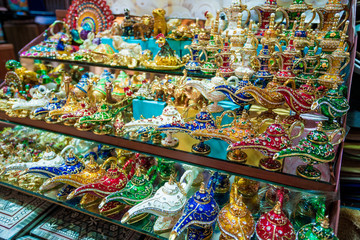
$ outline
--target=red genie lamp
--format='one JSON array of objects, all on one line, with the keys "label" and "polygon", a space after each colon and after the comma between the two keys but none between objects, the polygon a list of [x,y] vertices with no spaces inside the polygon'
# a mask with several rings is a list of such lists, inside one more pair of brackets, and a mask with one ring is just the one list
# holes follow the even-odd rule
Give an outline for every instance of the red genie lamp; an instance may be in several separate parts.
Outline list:
[{"label": "red genie lamp", "polygon": [[[303,123],[298,121],[293,123],[287,131],[280,122],[280,118],[281,117],[277,116],[274,123],[268,126],[265,132],[259,135],[252,138],[245,139],[242,141],[229,145],[228,150],[230,151],[234,151],[238,149],[254,149],[259,151],[267,157],[260,160],[259,166],[264,169],[271,171],[277,171],[281,170],[282,166],[281,162],[272,160],[273,155],[281,150],[286,148],[291,145],[291,140],[298,137],[302,134],[304,127]],[[297,135],[292,136],[293,131],[297,125],[301,128]],[[267,121],[268,119],[263,120]]]},{"label": "red genie lamp", "polygon": [[[135,172],[135,161],[131,160],[131,159],[126,162],[122,168],[119,168],[117,164],[118,160],[114,157],[110,157],[105,161],[103,165],[111,164],[104,177],[103,177],[97,182],[84,185],[76,189],[69,194],[67,198],[68,200],[78,196],[81,196],[85,194],[100,198],[104,198],[110,194],[118,191],[125,187],[128,181],[131,179]],[[107,206],[107,210],[102,211],[102,214],[108,216],[115,212],[119,212],[119,208],[123,207],[119,202],[113,202]],[[129,165],[131,165],[131,170],[126,174],[126,170]],[[86,204],[86,202],[83,203]]]},{"label": "red genie lamp", "polygon": [[260,216],[259,220],[257,221],[256,228],[256,235],[259,240],[296,240],[296,234],[293,226],[282,210],[283,200],[283,193],[281,190],[279,194],[278,192],[279,199],[276,204],[272,210]]}]

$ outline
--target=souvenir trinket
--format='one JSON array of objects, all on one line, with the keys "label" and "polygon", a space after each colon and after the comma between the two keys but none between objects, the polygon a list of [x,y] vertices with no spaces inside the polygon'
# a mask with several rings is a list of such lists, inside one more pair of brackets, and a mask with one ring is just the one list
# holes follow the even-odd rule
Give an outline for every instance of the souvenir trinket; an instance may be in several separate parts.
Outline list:
[{"label": "souvenir trinket", "polygon": [[327,31],[321,39],[320,44],[319,44],[322,49],[322,52],[329,54],[336,50],[341,43],[343,44],[345,43],[341,41],[346,41],[346,39],[341,40],[341,35],[343,34],[347,35],[346,34],[348,28],[348,24],[346,24],[342,32],[338,27],[337,25],[340,18],[340,14],[335,14],[332,24],[332,25],[331,29]]},{"label": "souvenir trinket", "polygon": [[45,151],[43,152],[41,157],[38,161],[30,162],[22,162],[11,164],[7,166],[2,170],[1,174],[3,174],[9,171],[16,170],[20,170],[22,171],[33,167],[44,166],[53,167],[58,166],[64,163],[64,155],[67,151],[71,150],[75,151],[75,147],[74,147],[70,145],[63,148],[63,149],[60,154],[56,154],[51,148],[50,146],[47,146]]},{"label": "souvenir trinket", "polygon": [[297,231],[302,227],[307,224],[314,223],[316,222],[316,219],[323,218],[325,215],[326,206],[325,205],[325,200],[324,196],[308,195],[304,195],[296,205],[296,208],[291,215],[291,223],[292,221],[294,227]]},{"label": "souvenir trinket", "polygon": [[[328,29],[334,26],[338,29],[339,28],[347,21],[349,16],[349,12],[347,8],[347,4],[342,3],[340,0],[330,0],[332,1],[328,1],[324,7],[320,7],[315,9],[315,11],[319,14],[320,20],[319,28],[318,31],[319,31],[318,36],[321,37],[328,31]],[[339,13],[344,13],[343,21],[339,22],[339,18],[336,20],[336,14],[341,14]],[[336,22],[336,26],[334,24],[334,19]]]},{"label": "souvenir trinket", "polygon": [[[85,164],[85,169],[79,173],[57,176],[51,178],[45,181],[40,187],[40,191],[44,191],[49,190],[62,183],[69,185],[75,188],[78,188],[84,185],[99,181],[102,177],[103,178],[106,172],[104,168],[104,165],[100,165],[95,162],[94,155],[91,153],[89,162]],[[98,203],[100,199],[94,198],[94,203],[88,200],[92,197],[87,196],[88,201],[87,201],[88,206]],[[81,202],[85,202],[82,199]]]},{"label": "souvenir trinket", "polygon": [[[164,108],[162,113],[160,116],[144,119],[134,120],[125,124],[123,128],[124,133],[139,133],[139,131],[144,132],[153,131],[157,127],[161,125],[168,124],[184,123],[184,121],[181,115],[173,105],[169,105]],[[165,134],[172,134],[171,130]],[[172,141],[176,142],[178,141],[173,138],[172,137]],[[164,142],[165,146],[167,144]],[[166,141],[167,140],[162,140],[162,141]]]},{"label": "souvenir trinket", "polygon": [[201,64],[200,58],[199,57],[200,47],[198,39],[198,35],[196,34],[193,39],[191,45],[186,45],[184,48],[189,50],[190,54],[190,58],[188,62],[186,63],[185,68],[190,71],[196,71],[200,70]]},{"label": "souvenir trinket", "polygon": [[[111,162],[110,168],[106,171],[106,175],[96,182],[86,184],[76,189],[69,194],[67,198],[68,200],[78,196],[87,195],[93,195],[94,197],[103,198],[110,194],[120,190],[126,186],[127,182],[131,179],[135,172],[135,162],[131,159],[126,162],[122,168],[117,167],[117,159],[114,157],[110,157],[104,162],[103,167]],[[117,203],[107,205],[107,209],[103,209],[102,214],[105,215],[111,215],[114,213],[119,211],[119,209],[124,207]],[[88,204],[87,201],[81,201],[81,206],[86,208]],[[131,170],[127,173],[126,173],[127,166],[131,166]],[[85,198],[81,200],[86,200]]]},{"label": "souvenir trinket", "polygon": [[[322,87],[315,88],[310,80],[306,84],[302,84],[299,89],[294,89],[287,86],[281,85],[283,86],[277,86],[274,92],[281,94],[284,98],[287,104],[291,110],[295,112],[295,115],[286,117],[282,122],[286,124],[290,124],[295,121],[302,120],[299,114],[310,112],[311,110],[311,106],[316,99],[318,98],[321,93],[320,91]],[[293,81],[295,80],[289,80],[285,85],[288,83],[292,83],[292,86],[294,86]]]},{"label": "souvenir trinket", "polygon": [[65,105],[66,101],[62,99],[60,99],[54,95],[53,96],[47,104],[43,107],[37,108],[30,114],[30,118],[32,119],[36,119],[40,120],[45,118],[48,113],[53,110],[59,109],[63,107]]},{"label": "souvenir trinket", "polygon": [[[277,76],[274,76],[272,81],[267,84],[265,88],[261,88],[254,86],[246,86],[237,91],[236,94],[241,93],[245,93],[249,94],[254,97],[255,100],[262,106],[268,109],[268,110],[261,113],[255,118],[260,121],[269,118],[275,119],[276,115],[272,110],[281,107],[285,102],[284,97],[279,93],[273,91],[281,84],[277,81]],[[294,85],[293,88],[295,87]]]},{"label": "souvenir trinket", "polygon": [[229,36],[231,36],[235,35],[239,33],[239,23],[241,26],[242,17],[240,17],[239,18],[240,13],[241,15],[242,16],[242,12],[247,12],[247,18],[245,22],[246,25],[249,21],[251,16],[250,12],[247,8],[247,6],[242,4],[241,0],[232,0],[230,6],[230,7],[224,9],[224,11],[227,16],[228,21],[228,25],[226,29],[223,32],[223,37],[225,37],[225,32],[228,32]]},{"label": "souvenir trinket", "polygon": [[281,194],[278,201],[275,206],[272,210],[262,215],[257,222],[256,227],[256,235],[259,240],[278,239],[284,239],[295,240],[296,238],[295,231],[289,219],[287,218],[282,209],[283,201],[283,195]]},{"label": "souvenir trinket", "polygon": [[311,11],[312,15],[311,19],[308,22],[306,28],[312,23],[316,16],[316,11],[317,10],[313,9],[312,4],[308,4],[305,0],[293,0],[289,7],[286,8],[280,7],[277,9],[281,9],[286,12],[287,12],[288,20],[288,29],[290,30],[284,30],[286,36],[289,36],[291,33],[291,29],[293,29],[294,25],[296,25],[295,21],[299,22],[301,18],[301,15],[308,11],[309,10]]},{"label": "souvenir trinket", "polygon": [[220,68],[216,71],[219,72],[222,77],[227,78],[234,75],[234,70],[232,67],[233,62],[231,59],[232,51],[231,53],[229,41],[228,37],[225,37],[224,44],[222,49],[220,53],[218,53],[215,55],[217,63],[217,64],[219,67]]},{"label": "souvenir trinket", "polygon": [[237,91],[246,86],[252,85],[252,84],[249,79],[249,75],[245,75],[243,80],[238,80],[236,76],[232,77],[227,80],[227,85],[219,85],[215,87],[213,91],[219,91],[223,93],[226,97],[234,103],[240,106],[236,109],[233,111],[235,111],[237,115],[241,115],[244,108],[245,107],[249,109],[251,105],[250,103],[255,99],[251,96],[252,95],[246,93],[242,93],[236,94]]},{"label": "souvenir trinket", "polygon": [[246,39],[246,41],[244,45],[238,52],[238,56],[237,58],[239,63],[236,65],[238,65],[235,69],[235,73],[239,78],[243,78],[247,74],[251,79],[252,75],[256,72],[252,69],[251,65],[250,60],[252,57],[257,55],[258,41],[250,29],[251,29],[253,24],[253,20],[251,20],[249,24],[249,28],[245,30],[247,34]]},{"label": "souvenir trinket", "polygon": [[139,214],[146,213],[154,214],[158,217],[154,225],[154,232],[159,234],[170,231],[173,227],[177,221],[181,214],[181,212],[186,203],[186,194],[191,186],[194,179],[193,175],[191,170],[186,170],[188,171],[184,172],[179,182],[176,182],[173,176],[161,187],[157,190],[153,197],[147,199],[131,208],[126,212],[121,221],[123,223],[127,223],[130,219]]},{"label": "souvenir trinket", "polygon": [[[329,138],[322,129],[322,122],[319,122],[317,129],[308,133],[307,137],[305,139],[301,139],[298,145],[289,147],[280,151],[274,155],[273,159],[282,159],[286,157],[300,157],[308,165],[299,165],[296,171],[297,175],[301,176],[305,178],[317,180],[321,178],[321,171],[312,166],[321,163],[328,163],[333,161],[335,157],[335,146],[341,143],[345,136],[345,132],[343,128],[340,128],[333,132]],[[335,137],[338,133],[342,133],[337,142],[333,143],[332,142]]]},{"label": "souvenir trinket", "polygon": [[[207,129],[216,128],[215,120],[214,119],[212,115],[203,108],[196,116],[194,120],[188,122],[182,123],[173,123],[169,124],[161,125],[156,128],[156,131],[169,132],[182,132],[190,134],[192,132],[199,129]],[[211,150],[209,145],[205,144],[204,141],[208,140],[208,138],[198,137],[193,137],[201,141],[197,144],[193,144],[191,151],[195,153],[202,154],[209,154]]]},{"label": "souvenir trinket", "polygon": [[259,194],[260,182],[258,181],[253,180],[237,176],[236,175],[233,183],[232,186],[233,187],[237,186],[238,196],[242,196],[242,201],[254,216],[257,216],[260,210],[260,198]]},{"label": "souvenir trinket", "polygon": [[[27,174],[40,175],[41,177],[50,178],[62,175],[76,174],[81,172],[84,168],[84,163],[81,161],[79,161],[78,157],[74,155],[73,151],[71,150],[70,149],[68,156],[66,157],[65,162],[60,165],[56,166],[49,167],[48,165],[42,166],[37,166],[31,167],[25,170],[22,174]],[[68,195],[75,188],[69,185],[64,185],[57,195],[58,199],[61,199]]]},{"label": "souvenir trinket", "polygon": [[148,68],[159,70],[175,70],[185,65],[185,63],[187,59],[180,60],[180,59],[175,53],[175,52],[170,46],[166,40],[164,34],[161,33],[156,36],[157,41],[156,42],[159,46],[161,48],[159,52],[155,56],[153,61],[147,60],[142,62],[143,65]]},{"label": "souvenir trinket", "polygon": [[192,80],[186,81],[186,85],[195,88],[199,91],[200,91],[203,96],[210,101],[214,103],[208,106],[207,107],[208,111],[212,113],[217,112],[222,112],[224,108],[220,106],[219,107],[218,102],[223,100],[227,97],[222,93],[218,91],[211,91],[217,86],[226,84],[225,83],[225,78],[221,77],[219,73],[217,73],[215,77],[211,78],[211,80],[210,81],[205,79],[199,80]]},{"label": "souvenir trinket", "polygon": [[322,239],[331,240],[338,240],[338,238],[335,234],[332,228],[330,228],[329,220],[328,216],[323,217],[325,218],[319,218],[317,222],[315,223],[311,223],[304,226],[298,231],[297,235],[297,239],[300,240],[306,240],[304,239],[311,240],[324,240]]},{"label": "souvenir trinket", "polygon": [[[349,46],[346,41],[347,36],[346,31],[348,27],[349,22],[348,20],[345,24],[344,30],[341,35],[340,43],[336,46],[336,50],[330,55],[327,54],[323,55],[328,64],[324,63],[327,69],[324,75],[323,75],[318,78],[318,82],[322,85],[330,89],[334,83],[340,85],[344,82],[343,77],[345,77],[346,73],[342,74],[342,72],[345,68],[350,62],[350,53],[348,52]],[[320,74],[323,73],[320,71],[316,71]]]},{"label": "souvenir trinket", "polygon": [[[122,204],[133,206],[151,197],[153,193],[154,188],[153,187],[153,183],[157,177],[156,170],[155,172],[151,169],[145,174],[141,174],[139,167],[135,175],[131,179],[131,180],[127,182],[126,186],[120,190],[105,197],[99,205],[100,214],[104,208],[107,211],[106,205],[110,204],[113,202],[118,202]],[[131,222],[134,223],[141,220],[145,218],[149,214],[145,214],[137,215],[136,218],[131,219]],[[151,172],[152,175],[150,179]]]},{"label": "souvenir trinket", "polygon": [[[255,6],[249,10],[255,10],[259,18],[259,28],[256,34],[257,39],[258,38],[263,37],[265,32],[268,28],[270,24],[270,18],[271,14],[275,13],[278,7],[277,5],[277,1],[275,0],[270,0],[272,1],[266,0],[264,5],[259,6]],[[288,15],[287,14],[286,12],[282,10],[283,14],[283,17]],[[283,22],[284,19],[283,18],[281,22]]]},{"label": "souvenir trinket", "polygon": [[221,45],[216,42],[214,29],[212,27],[210,38],[206,46],[202,46],[201,50],[200,59],[203,54],[205,55],[205,61],[202,65],[201,67],[201,71],[207,74],[211,74],[217,71],[218,67],[216,61],[216,56],[221,48]]},{"label": "souvenir trinket", "polygon": [[85,131],[93,129],[93,133],[101,135],[108,134],[112,131],[113,126],[109,123],[121,112],[124,111],[131,106],[131,100],[125,99],[120,102],[113,105],[105,103],[101,105],[98,109],[96,113],[92,114],[93,115],[84,116],[78,119],[74,126],[80,130]]},{"label": "souvenir trinket", "polygon": [[[280,118],[277,116],[274,123],[268,126],[265,132],[252,138],[242,140],[241,142],[234,143],[227,148],[233,151],[237,149],[249,149],[253,148],[259,151],[267,157],[260,160],[259,165],[262,168],[271,171],[278,171],[282,169],[282,163],[272,158],[273,155],[283,149],[291,145],[291,140],[300,136],[304,129],[304,125],[300,122],[294,122],[291,126],[287,132],[280,123]],[[297,125],[301,126],[300,127],[300,131],[296,135],[292,136],[294,130]]]},{"label": "souvenir trinket", "polygon": [[187,239],[191,240],[210,239],[212,235],[213,231],[213,225],[217,218],[219,211],[219,207],[214,198],[213,197],[214,194],[213,183],[214,185],[213,178],[210,178],[206,189],[204,183],[202,183],[200,188],[187,202],[184,207],[183,213],[182,215],[173,228],[169,237],[170,240],[174,240],[183,231],[187,228],[188,230],[187,235]]},{"label": "souvenir trinket", "polygon": [[45,120],[48,123],[57,123],[58,120],[61,116],[66,114],[75,112],[80,109],[81,106],[77,101],[73,93],[70,93],[67,99],[65,104],[60,108],[49,111],[48,116]]},{"label": "souvenir trinket", "polygon": [[[202,129],[196,130],[190,134],[194,135],[192,136],[211,138],[217,138],[227,142],[229,144],[235,143],[246,139],[255,137],[257,133],[254,126],[252,126],[247,113],[246,110],[244,110],[241,117],[237,117],[234,111],[228,110],[223,112],[221,116],[216,118],[217,128],[211,129]],[[234,151],[229,151],[227,154],[227,159],[231,161],[242,162],[246,162],[247,154],[239,149],[238,149]],[[229,126],[221,126],[222,118],[227,115],[231,115],[235,118]]]},{"label": "souvenir trinket", "polygon": [[85,98],[84,100],[81,104],[80,102],[80,108],[74,112],[67,113],[60,116],[57,120],[58,123],[62,123],[67,126],[71,126],[75,124],[77,120],[85,116],[89,116],[95,114],[97,111],[97,109],[93,104],[89,103]]},{"label": "souvenir trinket", "polygon": [[329,90],[323,97],[316,100],[311,107],[312,110],[318,110],[322,114],[328,118],[328,120],[323,122],[323,129],[326,131],[330,130],[334,130],[340,128],[340,124],[336,120],[336,118],[339,118],[345,115],[350,108],[349,103],[343,95],[343,87],[338,88],[337,84],[334,84],[333,88]]},{"label": "souvenir trinket", "polygon": [[96,84],[93,85],[91,93],[91,98],[96,102],[100,102],[105,99],[106,99],[107,94],[106,89],[106,84],[108,83],[112,83],[112,82],[114,79],[114,75],[109,72],[109,71],[105,69],[100,76],[96,83]]},{"label": "souvenir trinket", "polygon": [[231,189],[230,202],[226,206],[221,209],[218,216],[218,223],[221,233],[220,239],[227,240],[225,239],[246,240],[250,240],[255,230],[255,223],[251,213],[248,209],[246,205],[244,204],[242,195],[238,192],[237,185],[233,185]]},{"label": "souvenir trinket", "polygon": [[233,69],[234,68],[238,67],[239,63],[239,61],[241,58],[240,51],[243,47],[246,41],[246,35],[245,37],[246,32],[245,29],[242,28],[241,23],[242,18],[242,14],[240,13],[238,17],[238,25],[234,33],[230,38],[230,49],[235,56],[236,56],[236,60],[232,65]]}]

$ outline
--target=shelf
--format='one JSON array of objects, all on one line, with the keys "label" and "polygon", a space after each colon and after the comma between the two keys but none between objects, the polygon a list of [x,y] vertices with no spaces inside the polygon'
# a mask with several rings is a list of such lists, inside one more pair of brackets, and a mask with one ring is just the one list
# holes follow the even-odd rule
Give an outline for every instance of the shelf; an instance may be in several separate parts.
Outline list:
[{"label": "shelf", "polygon": [[78,212],[86,214],[92,217],[95,217],[108,222],[140,233],[143,234],[162,240],[166,240],[168,238],[162,237],[152,232],[147,232],[149,231],[144,230],[139,226],[136,225],[138,224],[127,225],[129,224],[123,224],[118,220],[113,219],[103,216],[98,213],[92,212],[85,209],[80,208],[77,204],[69,201],[65,202],[57,200],[55,196],[57,195],[55,195],[50,193],[48,197],[39,193],[26,190],[21,188],[17,186],[12,185],[8,183],[2,182],[0,180],[0,185],[8,188],[13,189],[22,193],[30,195],[44,200],[60,206],[71,209]]},{"label": "shelf", "polygon": [[[184,67],[181,68],[177,70],[158,70],[141,67],[129,68],[125,66],[114,66],[101,63],[96,63],[79,61],[65,60],[53,58],[39,57],[26,57],[22,56],[21,58],[25,59],[42,60],[42,61],[55,62],[68,64],[84,66],[93,67],[98,67],[114,69],[122,70],[127,71],[138,71],[150,73],[164,74],[177,75],[181,75],[182,77],[183,73]],[[209,79],[215,76],[216,75],[210,74],[206,74],[200,71],[188,71],[187,74],[188,77],[201,78]]]},{"label": "shelf", "polygon": [[[135,151],[170,159],[184,163],[187,163],[213,169],[217,169],[223,171],[233,174],[244,176],[255,179],[259,179],[279,185],[307,190],[320,191],[335,191],[337,186],[336,181],[331,181],[331,183],[315,181],[284,173],[266,171],[256,167],[250,166],[215,158],[195,154],[179,150],[167,148],[158,145],[107,135],[97,135],[91,132],[80,131],[75,128],[58,124],[49,124],[43,121],[26,118],[9,117],[4,112],[0,112],[0,120],[26,126],[33,127],[49,131],[97,142],[122,148]],[[338,158],[341,158],[342,150],[340,153]],[[339,165],[339,159],[336,164]]]}]

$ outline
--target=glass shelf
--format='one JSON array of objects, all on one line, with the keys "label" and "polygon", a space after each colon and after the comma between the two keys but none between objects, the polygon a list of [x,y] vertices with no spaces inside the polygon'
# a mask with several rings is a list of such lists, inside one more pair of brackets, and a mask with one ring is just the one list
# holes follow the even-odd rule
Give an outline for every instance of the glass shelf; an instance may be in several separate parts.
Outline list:
[{"label": "glass shelf", "polygon": [[[19,178],[11,178],[3,175],[0,180],[0,185],[37,197],[61,206],[90,215],[132,230],[160,239],[167,239],[170,232],[157,234],[153,231],[153,227],[156,217],[150,214],[144,219],[132,224],[124,224],[119,221],[127,210],[127,206],[123,211],[113,214],[109,217],[100,214],[97,205],[89,208],[85,209],[80,206],[80,198],[74,198],[70,200],[59,200],[57,196],[60,190],[59,186],[46,191],[39,192],[39,187],[42,183],[35,185],[27,184],[32,180],[27,180],[26,184]],[[312,193],[300,189],[284,188],[285,196],[284,211],[291,220],[293,224],[300,223],[292,217],[300,201],[304,199],[309,199],[321,197],[325,197],[326,212],[330,217],[330,223],[332,228],[337,229],[339,210],[339,201],[336,200],[336,195],[329,193]],[[270,200],[274,193],[277,192],[276,188],[279,187],[259,180],[256,197],[251,197],[247,200],[245,196],[244,201],[248,201],[248,207],[252,213],[255,221],[264,213],[272,209],[275,200]],[[60,141],[60,136],[53,134],[51,138],[46,136],[52,133],[42,130],[37,133],[31,133],[30,136],[41,135],[41,140],[34,145],[28,144],[32,147],[35,146],[39,149],[44,149],[49,142]],[[220,208],[226,205],[228,193],[221,191],[217,192],[215,187],[215,197],[216,201],[222,201]],[[203,169],[199,168],[200,181],[207,182],[212,173],[209,169]],[[182,172],[186,169],[194,169],[193,167],[185,168],[184,164],[176,161],[174,167],[177,174],[176,178],[179,179]],[[199,185],[194,182],[186,194],[187,199],[194,194],[199,189]],[[162,180],[158,178],[153,184],[154,192],[158,190],[166,180]],[[212,240],[219,239],[220,231],[216,224]],[[235,176],[229,175],[229,185],[233,184]],[[52,148],[59,152],[61,147],[55,143]],[[16,143],[23,142],[27,135],[21,133],[22,140]],[[87,142],[90,150],[94,142]],[[16,134],[9,139],[18,139]],[[71,144],[74,139],[68,139],[68,142]],[[177,239],[184,239],[181,234]],[[49,139],[48,142],[44,142],[43,139]],[[21,176],[29,176],[30,174]],[[5,127],[9,126],[7,123]],[[19,132],[21,129],[17,129]]]},{"label": "glass shelf", "polygon": [[[336,191],[338,177],[333,178],[333,174],[329,169],[330,181],[316,181],[303,178],[293,174],[282,172],[274,172],[263,170],[256,165],[263,155],[253,150],[248,151],[244,150],[253,157],[249,165],[242,164],[235,162],[226,160],[226,152],[223,150],[227,147],[221,140],[212,140],[208,141],[213,148],[213,153],[208,156],[201,155],[190,152],[191,146],[195,141],[185,134],[179,133],[178,136],[183,139],[176,148],[169,148],[150,142],[143,142],[139,140],[130,139],[129,136],[119,137],[108,135],[98,135],[91,132],[86,132],[78,130],[71,126],[67,126],[59,124],[50,124],[40,120],[34,120],[27,118],[8,117],[4,112],[0,112],[0,120],[21,125],[33,127],[53,132],[97,142],[134,151],[157,156],[203,167],[221,170],[230,173],[248,177],[255,179],[260,179],[269,182],[281,185],[314,191]],[[331,168],[337,169],[342,155],[342,145],[338,152],[337,162],[335,162],[336,166]]]},{"label": "glass shelf", "polygon": [[[141,67],[129,68],[125,66],[114,66],[101,63],[96,63],[79,61],[67,60],[58,59],[54,58],[40,57],[23,57],[23,56],[20,58],[26,59],[41,60],[47,62],[55,62],[75,65],[93,67],[98,67],[128,71],[135,71],[153,73],[162,74],[179,75],[183,76],[183,71],[185,68],[183,67],[177,70],[158,70]],[[188,71],[187,74],[188,77],[201,78],[206,79],[210,79],[216,75],[212,74],[206,74],[200,71]]]}]

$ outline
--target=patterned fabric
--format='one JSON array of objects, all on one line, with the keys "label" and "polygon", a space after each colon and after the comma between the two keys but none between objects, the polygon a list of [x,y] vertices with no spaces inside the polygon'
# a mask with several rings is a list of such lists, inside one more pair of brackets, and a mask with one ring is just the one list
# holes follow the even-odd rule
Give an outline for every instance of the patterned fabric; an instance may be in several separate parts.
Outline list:
[{"label": "patterned fabric", "polygon": [[74,239],[83,240],[119,240],[117,239],[126,240],[136,240],[145,238],[141,234],[101,220],[97,218],[86,215],[67,208],[60,208],[55,211],[40,224],[31,231],[31,235],[50,240],[70,240]]},{"label": "patterned fabric", "polygon": [[0,186],[0,239],[15,239],[18,234],[30,224],[36,223],[38,217],[44,213],[51,205],[50,203],[34,197]]}]

